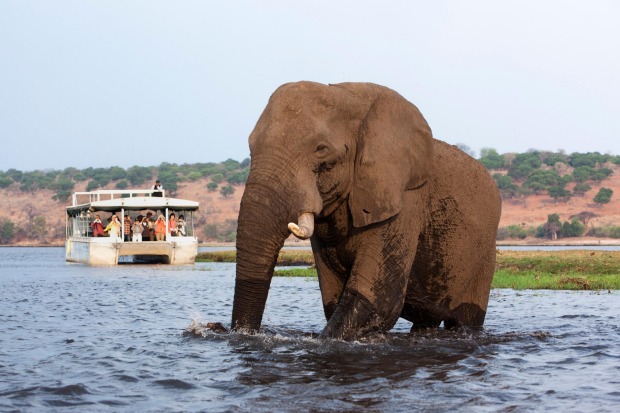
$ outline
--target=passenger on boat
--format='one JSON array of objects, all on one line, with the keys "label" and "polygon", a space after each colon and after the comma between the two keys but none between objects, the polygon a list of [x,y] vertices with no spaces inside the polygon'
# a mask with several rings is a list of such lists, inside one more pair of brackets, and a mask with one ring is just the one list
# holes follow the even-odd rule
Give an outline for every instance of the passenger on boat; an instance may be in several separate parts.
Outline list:
[{"label": "passenger on boat", "polygon": [[105,232],[109,232],[109,236],[112,240],[116,241],[120,237],[121,229],[121,224],[118,219],[117,215],[112,215],[110,223],[108,224],[104,230]]},{"label": "passenger on boat", "polygon": [[142,223],[143,219],[142,215],[138,215],[132,226],[132,241],[135,242],[142,242],[142,235],[144,228]]},{"label": "passenger on boat", "polygon": [[95,237],[99,237],[104,236],[104,228],[102,224],[102,222],[100,218],[100,215],[96,214],[95,216],[95,220],[91,223],[91,226],[93,230],[93,236]]},{"label": "passenger on boat", "polygon": [[174,213],[171,213],[169,217],[168,227],[170,232],[171,236],[177,236],[177,231],[178,231],[176,218]]},{"label": "passenger on boat", "polygon": [[131,241],[131,229],[132,223],[129,215],[127,213],[124,217],[124,241],[127,242]]},{"label": "passenger on boat", "polygon": [[177,226],[178,230],[178,236],[185,236],[186,234],[186,224],[183,215],[180,215],[179,218]]},{"label": "passenger on boat", "polygon": [[153,241],[153,227],[155,223],[153,221],[153,217],[152,219],[153,213],[150,211],[146,213],[146,217],[142,222],[142,226],[144,229],[142,232],[142,240],[145,241]]},{"label": "passenger on boat", "polygon": [[157,219],[155,223],[155,235],[156,241],[163,241],[165,240],[166,232],[166,223],[163,215],[160,214]]},{"label": "passenger on boat", "polygon": [[162,197],[162,192],[163,188],[159,180],[156,180],[156,181],[152,188],[154,192],[152,194],[153,197]]}]

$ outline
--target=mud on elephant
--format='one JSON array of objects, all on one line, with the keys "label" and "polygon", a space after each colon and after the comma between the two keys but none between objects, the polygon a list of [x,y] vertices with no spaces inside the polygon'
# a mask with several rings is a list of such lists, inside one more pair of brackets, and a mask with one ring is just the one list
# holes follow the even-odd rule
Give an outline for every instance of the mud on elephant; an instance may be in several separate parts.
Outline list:
[{"label": "mud on elephant", "polygon": [[251,170],[242,199],[238,222],[236,279],[232,319],[232,329],[254,331],[259,330],[278,252],[291,232],[301,239],[310,239],[317,268],[323,305],[327,323],[322,333],[325,337],[352,339],[369,332],[390,330],[400,316],[414,323],[412,329],[430,327],[482,326],[485,318],[495,260],[495,238],[501,210],[500,196],[494,182],[481,164],[455,147],[433,138],[429,126],[417,108],[393,90],[370,83],[346,83],[327,85],[309,82],[284,84],[274,92],[250,136]]}]

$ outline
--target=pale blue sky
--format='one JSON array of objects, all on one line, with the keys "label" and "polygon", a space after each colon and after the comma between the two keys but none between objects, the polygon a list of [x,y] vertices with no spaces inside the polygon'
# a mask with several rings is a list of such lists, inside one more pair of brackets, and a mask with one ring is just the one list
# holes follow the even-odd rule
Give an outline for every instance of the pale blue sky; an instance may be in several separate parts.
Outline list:
[{"label": "pale blue sky", "polygon": [[272,92],[283,83],[301,80],[335,83],[346,81],[374,82],[393,88],[419,107],[438,138],[454,144],[462,142],[478,153],[485,146],[504,152],[532,149],[620,153],[620,1],[586,1],[306,1],[62,1],[0,0],[0,139],[3,149],[0,171],[12,168],[23,170],[148,165],[171,163],[219,162],[230,158],[241,160],[249,156],[247,138]]}]

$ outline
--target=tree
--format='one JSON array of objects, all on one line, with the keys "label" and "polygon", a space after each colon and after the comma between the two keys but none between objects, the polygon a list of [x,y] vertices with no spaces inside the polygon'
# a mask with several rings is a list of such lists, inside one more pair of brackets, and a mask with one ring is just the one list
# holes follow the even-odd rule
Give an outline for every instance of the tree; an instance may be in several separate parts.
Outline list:
[{"label": "tree", "polygon": [[566,201],[571,198],[572,194],[571,192],[567,190],[562,186],[553,186],[555,187],[550,187],[548,190],[548,195],[552,198],[557,202],[561,200]]},{"label": "tree", "polygon": [[11,221],[7,219],[6,220],[2,219],[4,220],[0,220],[0,243],[5,244],[9,244],[15,234],[16,230],[16,225]]},{"label": "tree", "polygon": [[194,181],[196,181],[202,177],[202,175],[200,172],[196,171],[191,171],[187,176],[188,179],[193,182]]},{"label": "tree", "polygon": [[541,169],[532,171],[525,181],[524,184],[531,188],[535,187],[540,188],[547,189],[554,186],[560,186],[563,181],[562,177],[554,170],[539,170]]},{"label": "tree", "polygon": [[222,183],[224,179],[224,175],[221,173],[216,173],[211,176],[211,181],[217,183],[217,184]]},{"label": "tree", "polygon": [[613,190],[612,190],[608,188],[600,188],[599,192],[597,194],[594,198],[594,202],[600,205],[601,206],[610,202],[611,198],[613,194]]},{"label": "tree", "polygon": [[530,153],[517,154],[510,167],[508,171],[508,175],[515,179],[522,179],[527,177],[533,171],[539,168],[542,163],[538,154],[538,152],[528,152]]},{"label": "tree", "polygon": [[470,156],[475,158],[476,154],[475,153],[468,145],[461,143],[457,143],[455,146]]},{"label": "tree", "polygon": [[222,163],[223,165],[227,171],[232,171],[240,169],[240,163],[237,161],[230,158],[223,162]]},{"label": "tree", "polygon": [[123,168],[116,166],[114,166],[109,169],[109,174],[110,178],[114,181],[124,179],[127,177],[127,172]]},{"label": "tree", "polygon": [[597,152],[589,152],[587,153],[574,153],[570,155],[569,159],[569,163],[572,167],[576,168],[580,166],[588,166],[594,168],[597,164],[601,164],[607,161],[608,157]]},{"label": "tree", "polygon": [[69,197],[75,185],[73,181],[69,180],[66,176],[61,176],[57,181],[50,185],[50,189],[55,190],[55,195],[51,198],[60,202],[65,202]]},{"label": "tree", "polygon": [[545,236],[549,237],[553,240],[556,240],[560,231],[562,227],[559,214],[555,213],[548,215],[548,221],[544,224],[543,228]]},{"label": "tree", "polygon": [[509,199],[513,198],[518,195],[519,191],[519,187],[515,184],[514,184],[512,180],[509,176],[498,173],[493,174],[493,179],[495,180],[499,190],[503,199]]},{"label": "tree", "polygon": [[571,222],[565,221],[562,226],[562,237],[581,237],[583,234],[585,229],[585,225],[576,217],[571,220]]},{"label": "tree", "polygon": [[588,166],[579,166],[574,169],[573,174],[573,178],[576,182],[580,183],[592,179],[593,173],[594,175],[594,170],[592,167]]},{"label": "tree", "polygon": [[503,167],[505,163],[504,156],[499,154],[495,149],[489,148],[481,148],[481,156],[479,162],[488,169],[499,169]]},{"label": "tree", "polygon": [[560,153],[546,152],[542,154],[541,155],[543,163],[547,165],[552,167],[556,165],[556,163],[566,163],[567,161],[568,156],[566,154]]},{"label": "tree", "polygon": [[160,172],[157,179],[159,179],[164,189],[173,193],[178,190],[178,185],[179,179],[176,172],[174,172],[170,169],[163,172]]},{"label": "tree", "polygon": [[212,181],[207,184],[207,188],[209,192],[213,192],[217,189],[218,185],[218,183]]},{"label": "tree", "polygon": [[249,169],[248,169],[233,173],[227,177],[227,180],[230,184],[234,185],[238,185],[245,184],[249,175]]},{"label": "tree", "polygon": [[568,218],[572,220],[576,218],[577,219],[586,227],[591,219],[597,217],[598,217],[598,215],[588,211],[583,211],[579,213]]},{"label": "tree", "polygon": [[578,183],[574,186],[573,191],[573,193],[577,196],[583,197],[584,196],[586,192],[590,191],[592,188],[589,184],[585,183]]},{"label": "tree", "polygon": [[128,184],[127,180],[123,179],[116,183],[116,188],[120,190],[123,190],[128,188]]},{"label": "tree", "polygon": [[613,174],[612,170],[608,168],[600,168],[594,170],[592,175],[591,178],[593,180],[599,182],[607,178]]},{"label": "tree", "polygon": [[23,172],[12,168],[6,171],[6,175],[10,177],[13,181],[18,182],[20,182],[23,176]]},{"label": "tree", "polygon": [[4,189],[5,188],[9,187],[13,182],[13,181],[9,176],[4,173],[0,171],[0,188]]},{"label": "tree", "polygon": [[131,166],[127,171],[127,178],[132,185],[135,186],[141,185],[145,182],[152,179],[152,172],[150,168],[137,166]]},{"label": "tree", "polygon": [[89,192],[94,190],[100,187],[101,186],[100,183],[95,180],[91,180],[87,185],[86,187],[86,191]]},{"label": "tree", "polygon": [[230,185],[226,185],[228,186],[223,186],[220,190],[221,195],[225,198],[229,198],[233,193],[234,195],[235,189]]}]

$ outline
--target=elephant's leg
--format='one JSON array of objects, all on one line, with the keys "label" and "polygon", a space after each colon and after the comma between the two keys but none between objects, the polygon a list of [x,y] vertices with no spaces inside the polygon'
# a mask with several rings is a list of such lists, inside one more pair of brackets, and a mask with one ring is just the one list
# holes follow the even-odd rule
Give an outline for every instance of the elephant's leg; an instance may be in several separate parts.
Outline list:
[{"label": "elephant's leg", "polygon": [[371,331],[383,331],[391,329],[398,319],[404,303],[408,277],[413,260],[417,236],[410,231],[403,231],[403,224],[394,219],[390,224],[363,230],[364,234],[357,242],[354,263],[339,301],[323,332],[324,337],[351,339]]},{"label": "elephant's leg", "polygon": [[493,276],[495,259],[495,231],[480,231],[481,226],[471,223],[475,213],[463,214],[455,203],[448,198],[442,200],[428,225],[420,237],[420,243],[412,270],[404,308],[408,319],[414,322],[413,330],[420,327],[437,326],[443,321],[446,328],[461,326],[481,326],[485,318],[491,281]]},{"label": "elephant's leg", "polygon": [[336,253],[333,249],[321,248],[313,243],[313,248],[316,268],[318,273],[319,283],[326,320],[329,320],[333,314],[344,291],[346,277],[345,275],[346,271],[343,267],[340,271],[336,271],[336,261],[328,258]]}]

